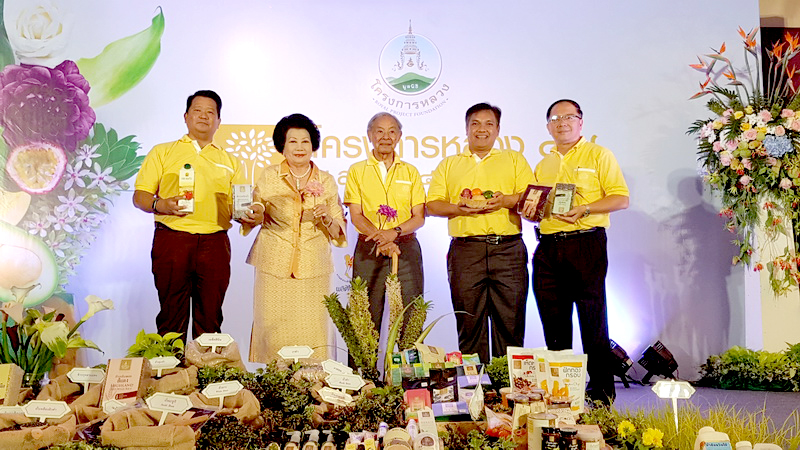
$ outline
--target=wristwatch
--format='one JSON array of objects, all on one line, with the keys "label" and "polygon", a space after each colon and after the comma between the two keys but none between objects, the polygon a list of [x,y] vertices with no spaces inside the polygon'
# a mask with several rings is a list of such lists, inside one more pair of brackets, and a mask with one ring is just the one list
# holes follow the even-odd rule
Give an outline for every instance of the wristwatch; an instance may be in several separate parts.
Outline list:
[{"label": "wristwatch", "polygon": [[590,207],[587,205],[585,210],[582,216],[582,218],[583,218],[587,217],[590,213]]},{"label": "wristwatch", "polygon": [[402,232],[401,226],[400,228],[399,226],[392,229],[396,232],[397,232],[397,238],[396,236],[395,240],[401,236]]}]

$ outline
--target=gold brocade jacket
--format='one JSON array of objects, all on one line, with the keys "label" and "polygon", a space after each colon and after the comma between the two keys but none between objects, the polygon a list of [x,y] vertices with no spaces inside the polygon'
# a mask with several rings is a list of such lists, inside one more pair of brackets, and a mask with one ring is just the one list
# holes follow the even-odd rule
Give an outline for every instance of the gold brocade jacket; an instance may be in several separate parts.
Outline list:
[{"label": "gold brocade jacket", "polygon": [[[346,225],[335,179],[328,172],[322,171],[312,162],[312,173],[308,183],[317,181],[323,185],[324,191],[317,196],[298,190],[289,174],[289,167],[285,161],[279,165],[267,166],[254,187],[253,201],[263,203],[265,207],[264,220],[246,261],[258,270],[277,277],[302,279],[330,275],[333,270],[330,245],[346,247]],[[313,209],[315,205],[324,203],[329,206],[332,218],[341,226],[342,234],[334,240],[319,220],[313,218]]]}]

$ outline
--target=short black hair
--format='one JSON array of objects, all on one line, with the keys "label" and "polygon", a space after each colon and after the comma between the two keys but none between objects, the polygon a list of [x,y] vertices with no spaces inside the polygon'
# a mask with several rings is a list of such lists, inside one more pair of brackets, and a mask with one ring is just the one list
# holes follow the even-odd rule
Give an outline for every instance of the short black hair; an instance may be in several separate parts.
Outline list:
[{"label": "short black hair", "polygon": [[482,102],[484,103],[479,103],[472,106],[467,110],[465,117],[465,123],[469,124],[470,117],[475,113],[485,110],[489,110],[493,112],[495,116],[498,127],[500,123],[501,113],[500,108],[492,105],[488,103]]},{"label": "short black hair", "polygon": [[549,106],[547,110],[546,117],[549,120],[553,107],[559,103],[566,102],[572,104],[577,110],[578,115],[582,118],[583,113],[580,106],[576,101],[569,99],[561,99],[554,102]]},{"label": "short black hair", "polygon": [[274,146],[282,155],[286,140],[286,135],[289,129],[295,128],[300,129],[305,129],[309,133],[312,145],[312,151],[318,150],[320,143],[320,133],[313,121],[303,114],[296,113],[283,117],[276,125],[272,135]]},{"label": "short black hair", "polygon": [[193,101],[196,97],[205,97],[214,100],[216,104],[217,108],[217,117],[220,118],[221,116],[221,112],[222,102],[220,96],[215,92],[211,90],[199,90],[187,98],[186,109],[185,113],[188,113],[190,108]]}]

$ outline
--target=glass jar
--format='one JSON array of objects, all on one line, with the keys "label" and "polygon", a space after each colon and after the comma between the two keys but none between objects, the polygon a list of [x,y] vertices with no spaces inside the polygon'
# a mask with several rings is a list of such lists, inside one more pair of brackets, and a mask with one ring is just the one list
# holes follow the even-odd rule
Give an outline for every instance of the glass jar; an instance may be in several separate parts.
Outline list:
[{"label": "glass jar", "polygon": [[561,443],[560,450],[580,450],[579,443],[577,436],[578,431],[574,428],[563,428],[560,430],[561,438]]},{"label": "glass jar", "polygon": [[557,428],[547,427],[543,427],[542,430],[542,443],[541,450],[560,450],[560,440],[561,436],[559,431]]}]

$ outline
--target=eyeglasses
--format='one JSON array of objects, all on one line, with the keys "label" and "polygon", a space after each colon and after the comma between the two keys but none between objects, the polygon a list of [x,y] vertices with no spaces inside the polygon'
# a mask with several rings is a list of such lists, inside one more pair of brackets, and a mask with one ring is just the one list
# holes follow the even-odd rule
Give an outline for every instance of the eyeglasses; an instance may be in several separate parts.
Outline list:
[{"label": "eyeglasses", "polygon": [[570,121],[583,118],[579,115],[569,114],[565,115],[553,115],[548,118],[548,123],[553,122],[559,122]]}]

